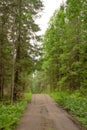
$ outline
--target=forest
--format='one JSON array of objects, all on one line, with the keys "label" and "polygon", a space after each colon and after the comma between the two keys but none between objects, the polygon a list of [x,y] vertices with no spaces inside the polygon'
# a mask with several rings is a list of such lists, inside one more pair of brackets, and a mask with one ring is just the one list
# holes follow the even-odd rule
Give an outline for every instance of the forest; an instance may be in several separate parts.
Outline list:
[{"label": "forest", "polygon": [[[87,0],[67,0],[66,3],[62,3],[60,9],[57,9],[52,16],[49,21],[48,27],[44,35],[42,36],[37,35],[37,32],[40,31],[39,25],[37,25],[35,21],[38,16],[39,18],[39,13],[44,9],[42,1],[38,0],[0,0],[0,130],[13,130],[18,123],[19,119],[26,107],[28,102],[31,97],[33,93],[47,93],[62,106],[68,111],[74,115],[76,119],[80,121],[87,128],[87,44]],[[14,119],[12,122],[12,117]],[[37,43],[41,42],[41,44]]]}]

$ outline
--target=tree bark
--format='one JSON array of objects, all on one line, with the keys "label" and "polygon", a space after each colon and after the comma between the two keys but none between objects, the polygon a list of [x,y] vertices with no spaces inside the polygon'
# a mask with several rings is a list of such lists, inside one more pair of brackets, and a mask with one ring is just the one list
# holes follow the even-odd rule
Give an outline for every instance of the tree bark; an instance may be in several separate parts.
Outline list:
[{"label": "tree bark", "polygon": [[[21,40],[21,20],[19,20],[18,31],[19,31],[17,43],[16,54],[16,67],[14,81],[14,92],[13,97],[14,101],[17,100],[18,89],[19,83],[19,73],[20,67],[19,69],[20,59],[20,54]],[[19,19],[21,19],[22,7],[21,9],[22,5],[22,0],[19,0],[19,4],[18,2],[19,6]]]}]

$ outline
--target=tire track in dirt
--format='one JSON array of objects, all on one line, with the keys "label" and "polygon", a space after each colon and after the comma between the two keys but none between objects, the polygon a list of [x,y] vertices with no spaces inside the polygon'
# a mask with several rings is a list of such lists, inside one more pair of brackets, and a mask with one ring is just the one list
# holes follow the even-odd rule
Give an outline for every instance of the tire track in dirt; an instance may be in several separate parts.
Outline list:
[{"label": "tire track in dirt", "polygon": [[66,113],[68,112],[66,112],[59,107],[57,107],[57,105],[52,98],[51,98],[46,94],[35,94],[32,96],[31,103],[29,103],[27,109],[21,119],[19,124],[16,129],[17,130],[86,130],[84,129],[79,127],[79,125],[78,125],[70,119],[70,116]]}]

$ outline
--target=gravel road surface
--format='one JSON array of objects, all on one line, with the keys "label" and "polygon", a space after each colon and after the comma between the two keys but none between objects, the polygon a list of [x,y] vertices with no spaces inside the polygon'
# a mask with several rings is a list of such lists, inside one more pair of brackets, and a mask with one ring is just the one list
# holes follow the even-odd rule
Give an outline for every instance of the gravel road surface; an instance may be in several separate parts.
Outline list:
[{"label": "gravel road surface", "polygon": [[24,114],[21,119],[19,124],[16,129],[17,130],[83,130],[83,128],[80,128],[79,125],[78,125],[72,120],[70,115],[65,111],[59,107],[58,106],[56,102],[49,96],[46,94],[33,94],[31,101],[28,105],[28,106]]}]

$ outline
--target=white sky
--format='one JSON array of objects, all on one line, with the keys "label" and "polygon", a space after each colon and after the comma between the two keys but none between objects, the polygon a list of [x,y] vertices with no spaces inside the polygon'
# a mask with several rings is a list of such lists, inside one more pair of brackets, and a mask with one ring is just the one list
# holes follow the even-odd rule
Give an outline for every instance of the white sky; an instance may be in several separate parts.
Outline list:
[{"label": "white sky", "polygon": [[65,2],[67,0],[42,0],[44,5],[45,6],[40,18],[36,20],[36,23],[38,23],[41,29],[40,34],[44,34],[44,32],[45,32],[48,25],[48,23],[50,19],[50,18],[53,14],[56,9],[58,9],[63,1]]}]

